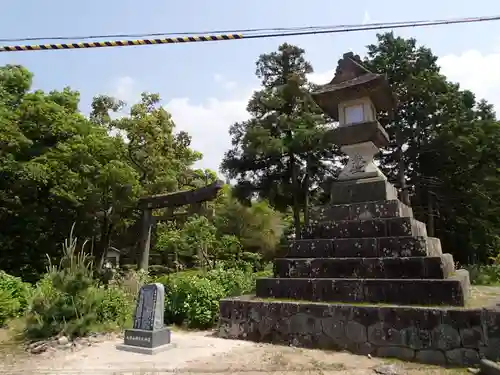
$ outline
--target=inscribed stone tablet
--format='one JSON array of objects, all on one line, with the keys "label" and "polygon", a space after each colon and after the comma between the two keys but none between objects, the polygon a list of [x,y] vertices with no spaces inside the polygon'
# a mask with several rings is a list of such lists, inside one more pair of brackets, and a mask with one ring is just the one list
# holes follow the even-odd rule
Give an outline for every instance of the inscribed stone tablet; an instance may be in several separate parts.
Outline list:
[{"label": "inscribed stone tablet", "polygon": [[140,290],[134,317],[134,329],[152,330],[163,328],[164,306],[164,289],[163,285],[159,283],[144,285]]}]

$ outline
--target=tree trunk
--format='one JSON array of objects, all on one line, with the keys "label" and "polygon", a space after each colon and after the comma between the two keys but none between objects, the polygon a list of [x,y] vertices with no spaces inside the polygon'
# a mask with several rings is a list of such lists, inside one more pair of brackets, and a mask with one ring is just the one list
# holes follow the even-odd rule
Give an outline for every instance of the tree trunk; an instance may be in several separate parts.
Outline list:
[{"label": "tree trunk", "polygon": [[306,167],[306,173],[304,177],[303,189],[304,199],[304,226],[308,226],[310,221],[309,208],[309,188],[310,184],[309,171],[310,166],[308,161]]},{"label": "tree trunk", "polygon": [[400,186],[401,192],[401,200],[405,205],[410,205],[409,195],[408,190],[406,185],[405,170],[405,166],[402,147],[404,142],[403,142],[401,130],[397,127],[396,133],[397,147],[398,172],[398,181]]},{"label": "tree trunk", "polygon": [[433,197],[431,193],[432,192],[428,192],[427,201],[428,199],[427,216],[427,228],[428,236],[430,237],[434,237],[435,235],[435,229],[434,210]]},{"label": "tree trunk", "polygon": [[151,233],[152,225],[152,209],[146,209],[143,211],[141,235],[140,250],[141,259],[140,260],[139,269],[142,270],[148,271],[149,264],[150,248]]},{"label": "tree trunk", "polygon": [[101,234],[100,239],[97,246],[97,253],[94,254],[95,258],[95,265],[97,270],[101,270],[103,268],[105,259],[107,255],[107,252],[110,246],[111,239],[112,223],[110,223],[109,217],[105,212],[101,226]]},{"label": "tree trunk", "polygon": [[294,221],[294,225],[295,239],[300,239],[300,233],[301,229],[300,220],[300,204],[298,199],[298,195],[300,191],[300,187],[298,186],[298,182],[297,176],[295,155],[290,153],[289,167],[291,171],[292,195],[292,208]]}]

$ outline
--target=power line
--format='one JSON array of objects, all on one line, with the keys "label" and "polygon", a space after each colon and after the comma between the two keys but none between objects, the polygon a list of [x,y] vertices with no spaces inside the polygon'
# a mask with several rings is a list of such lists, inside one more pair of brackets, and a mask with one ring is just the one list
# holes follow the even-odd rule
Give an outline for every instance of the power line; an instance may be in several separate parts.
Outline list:
[{"label": "power line", "polygon": [[[251,39],[309,35],[322,34],[343,33],[347,32],[392,29],[415,27],[434,26],[468,23],[474,23],[500,20],[500,16],[489,16],[487,17],[476,17],[433,20],[362,24],[282,28],[258,29],[230,30],[219,30],[233,33],[214,35],[195,35],[179,37],[153,38],[146,39],[101,41],[54,44],[22,45],[0,46],[0,52],[35,51],[44,50],[77,49],[128,46],[201,42],[243,39]],[[73,37],[58,37],[6,39],[0,41],[7,41],[52,40],[66,40],[75,39],[86,40],[100,37],[104,38],[127,37],[163,36],[174,35],[174,33],[158,33],[154,34],[122,34],[95,36]],[[189,33],[175,33],[175,35],[184,35]]]},{"label": "power line", "polygon": [[228,34],[233,34],[244,33],[251,34],[274,33],[280,33],[301,32],[319,30],[327,30],[344,29],[366,27],[375,27],[379,26],[386,27],[406,25],[410,27],[418,25],[422,23],[436,25],[446,23],[481,22],[498,20],[500,16],[490,16],[488,17],[480,17],[466,18],[411,21],[353,24],[326,25],[316,26],[304,26],[277,28],[258,28],[199,31],[150,33],[122,34],[89,35],[83,36],[60,36],[38,37],[10,38],[4,39],[0,38],[0,43],[24,42],[28,41],[45,40],[85,40],[103,38],[109,39],[122,38],[149,38],[173,36]]}]

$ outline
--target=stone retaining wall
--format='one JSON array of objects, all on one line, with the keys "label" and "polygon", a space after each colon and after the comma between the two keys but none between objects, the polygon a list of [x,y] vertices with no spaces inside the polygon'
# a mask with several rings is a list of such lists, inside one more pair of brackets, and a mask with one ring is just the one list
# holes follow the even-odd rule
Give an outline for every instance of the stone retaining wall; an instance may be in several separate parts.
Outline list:
[{"label": "stone retaining wall", "polygon": [[257,300],[247,296],[222,300],[220,304],[221,313],[218,330],[221,337],[228,338],[323,349],[346,350],[358,354],[397,358],[403,360],[442,365],[470,365],[477,364],[481,358],[496,360],[500,359],[500,311],[495,309],[424,308],[418,307],[334,305],[319,303],[267,301]]}]

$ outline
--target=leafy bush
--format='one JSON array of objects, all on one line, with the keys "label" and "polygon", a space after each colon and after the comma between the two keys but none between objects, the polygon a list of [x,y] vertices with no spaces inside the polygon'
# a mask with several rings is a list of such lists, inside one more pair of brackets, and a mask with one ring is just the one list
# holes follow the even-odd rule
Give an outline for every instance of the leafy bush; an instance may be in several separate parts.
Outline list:
[{"label": "leafy bush", "polygon": [[225,267],[224,264],[218,264],[215,268],[209,271],[193,270],[180,272],[158,278],[157,282],[165,284],[165,324],[183,325],[189,328],[198,328],[203,329],[213,326],[217,320],[219,312],[219,302],[222,298],[249,293],[253,291],[255,283],[255,276],[250,265],[246,269]]},{"label": "leafy bush", "polygon": [[12,298],[11,294],[7,291],[0,289],[0,327],[2,327],[8,320],[16,315],[16,312],[20,310],[20,304],[16,299]]},{"label": "leafy bush", "polygon": [[150,265],[148,269],[148,273],[150,277],[155,278],[175,272],[175,269],[162,265]]},{"label": "leafy bush", "polygon": [[469,272],[471,283],[474,285],[500,285],[500,264],[493,264],[489,265],[470,265],[466,267]]},{"label": "leafy bush", "polygon": [[141,287],[145,284],[149,282],[150,276],[143,270],[138,271],[133,269],[117,269],[113,276],[113,279],[110,281],[110,285],[114,285],[115,287],[119,288],[129,295],[136,297],[138,294]]},{"label": "leafy bush", "polygon": [[4,325],[8,319],[20,316],[26,309],[31,293],[31,288],[30,284],[23,282],[20,278],[12,276],[0,270],[0,326]]},{"label": "leafy bush", "polygon": [[253,274],[255,279],[259,278],[272,277],[273,275],[273,263],[268,263],[264,268],[262,271],[259,271]]},{"label": "leafy bush", "polygon": [[84,253],[76,253],[77,240],[72,238],[72,231],[64,246],[64,256],[59,266],[50,266],[48,271],[36,286],[26,314],[26,333],[28,337],[43,338],[62,334],[72,337],[85,335],[93,331],[111,326],[122,326],[130,319],[133,303],[133,299],[129,293],[115,285],[106,288],[99,285],[94,277],[92,263]]},{"label": "leafy bush", "polygon": [[92,293],[96,308],[96,324],[118,328],[124,326],[131,322],[131,317],[133,313],[134,303],[134,299],[132,295],[120,287],[113,286],[108,288],[92,288],[88,291]]}]

